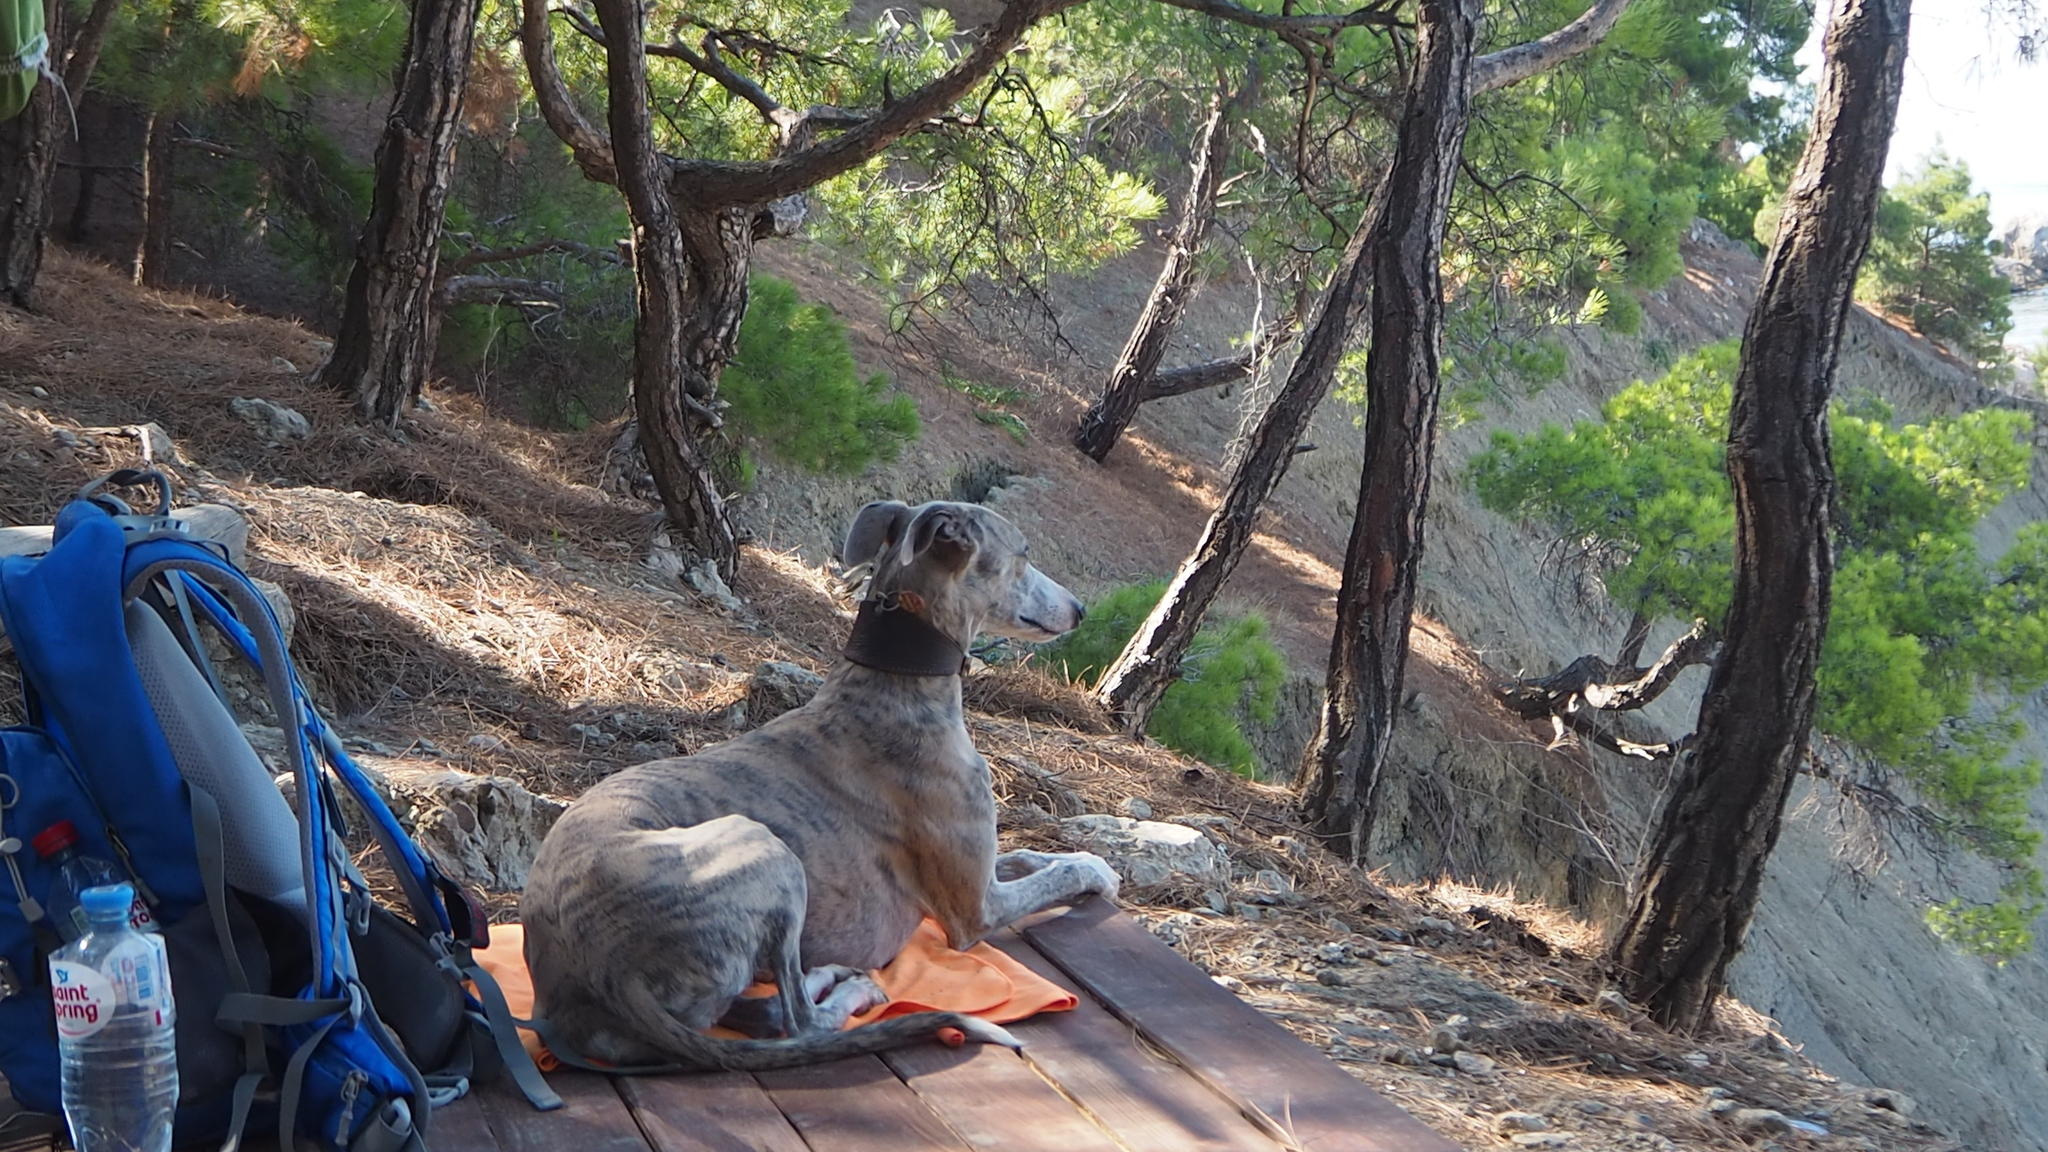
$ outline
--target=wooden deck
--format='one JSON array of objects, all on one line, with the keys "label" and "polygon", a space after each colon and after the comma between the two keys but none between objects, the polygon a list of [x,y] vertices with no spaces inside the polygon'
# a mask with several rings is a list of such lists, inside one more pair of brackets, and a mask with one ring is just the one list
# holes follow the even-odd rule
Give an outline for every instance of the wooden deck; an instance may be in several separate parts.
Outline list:
[{"label": "wooden deck", "polygon": [[1128,917],[1097,900],[991,942],[1082,997],[1078,1008],[1010,1026],[1026,1048],[922,1046],[777,1073],[618,1078],[563,1071],[548,1075],[566,1107],[539,1113],[503,1081],[434,1114],[428,1142],[434,1152],[826,1152],[1279,1152],[1455,1152],[1457,1148],[1211,980]]}]

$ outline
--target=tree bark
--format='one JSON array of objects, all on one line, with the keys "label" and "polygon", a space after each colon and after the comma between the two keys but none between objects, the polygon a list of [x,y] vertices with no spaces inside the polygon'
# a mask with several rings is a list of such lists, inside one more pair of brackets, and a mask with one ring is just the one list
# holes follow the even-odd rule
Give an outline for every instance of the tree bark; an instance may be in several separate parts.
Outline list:
[{"label": "tree bark", "polygon": [[[58,70],[74,101],[83,99],[119,5],[119,0],[95,0],[67,47],[62,67]],[[60,44],[53,31],[51,44]]]},{"label": "tree bark", "polygon": [[1485,55],[1474,62],[1472,83],[1474,93],[1485,93],[1526,80],[1598,45],[1611,30],[1629,5],[1630,0],[1594,0],[1585,13],[1556,31],[1539,38]]},{"label": "tree bark", "polygon": [[[37,81],[26,108],[15,118],[0,123],[0,294],[17,307],[29,310],[47,239],[52,209],[51,186],[69,117],[57,88],[45,79]],[[45,0],[46,30],[51,46],[65,44],[65,0]]]},{"label": "tree bark", "polygon": [[1373,265],[1364,457],[1358,503],[1346,556],[1319,733],[1305,752],[1298,779],[1306,814],[1334,848],[1360,860],[1369,847],[1375,801],[1398,707],[1423,536],[1440,388],[1439,366],[1443,317],[1442,252],[1452,190],[1470,115],[1474,50],[1481,0],[1422,0],[1419,6],[1417,56],[1395,150],[1380,196],[1382,206],[1368,239]]},{"label": "tree bark", "polygon": [[1640,710],[1659,697],[1685,668],[1714,662],[1721,639],[1700,620],[1689,632],[1672,643],[1649,668],[1613,663],[1595,655],[1585,655],[1550,676],[1515,681],[1498,692],[1503,703],[1522,717],[1533,718],[1578,710],[1579,704],[1600,711]]},{"label": "tree bark", "polygon": [[1262,506],[1280,482],[1315,411],[1330,387],[1364,295],[1373,257],[1365,242],[1369,229],[1363,222],[1347,245],[1335,280],[1324,296],[1289,376],[1249,437],[1247,449],[1189,557],[1184,561],[1159,603],[1094,689],[1095,697],[1116,716],[1125,734],[1141,736],[1165,691],[1176,678],[1197,629],[1248,545]]},{"label": "tree bark", "polygon": [[597,23],[578,22],[606,51],[609,137],[582,116],[555,64],[547,0],[522,0],[521,44],[544,118],[589,179],[615,184],[624,192],[633,225],[639,308],[635,335],[634,430],[668,517],[690,550],[731,579],[738,565],[738,540],[717,489],[703,438],[720,424],[714,405],[717,377],[731,357],[747,299],[747,279],[754,242],[793,230],[804,190],[860,165],[951,106],[998,69],[1031,26],[1080,0],[1010,0],[974,48],[938,77],[868,113],[821,106],[792,112],[715,56],[715,42],[700,54],[676,43],[659,47],[757,108],[780,140],[773,160],[727,161],[665,156],[654,147],[646,84],[644,12],[639,0],[596,0]]},{"label": "tree bark", "polygon": [[717,418],[709,406],[718,370],[729,357],[746,304],[746,281],[754,237],[745,215],[739,211],[679,212],[667,185],[664,159],[654,146],[647,91],[642,10],[637,0],[598,0],[594,10],[607,39],[608,119],[615,176],[632,218],[637,303],[633,397],[640,442],[652,477],[672,520],[691,552],[715,561],[723,579],[733,578],[739,549],[702,438],[717,427]]},{"label": "tree bark", "polygon": [[1182,317],[1195,280],[1196,262],[1214,217],[1230,141],[1229,117],[1235,112],[1235,101],[1218,98],[1197,136],[1188,193],[1155,284],[1100,395],[1081,418],[1073,443],[1098,464],[1104,459],[1135,416]]},{"label": "tree bark", "polygon": [[440,234],[454,161],[453,152],[481,0],[414,0],[406,54],[376,160],[376,181],[369,218],[358,243],[333,351],[318,375],[320,383],[351,397],[362,417],[389,424],[418,400],[432,362],[435,331],[432,312]]},{"label": "tree bark", "polygon": [[135,256],[134,281],[140,285],[153,288],[167,287],[170,277],[170,248],[173,235],[172,218],[174,207],[175,133],[176,113],[167,109],[158,109],[151,114],[146,138],[143,171],[144,197],[144,231]]},{"label": "tree bark", "polygon": [[1728,458],[1737,514],[1734,594],[1723,631],[1725,642],[1702,703],[1696,748],[1683,762],[1643,860],[1633,906],[1613,951],[1627,994],[1666,1027],[1694,1031],[1707,1023],[1752,918],[1767,858],[1775,844],[1796,768],[1804,758],[1815,705],[1814,676],[1828,620],[1832,563],[1829,528],[1834,490],[1825,412],[1856,276],[1869,243],[1902,81],[1909,22],[1909,0],[1843,0],[1825,36],[1826,65],[1810,138],[1790,188],[1759,295],[1749,314],[1734,392]]}]

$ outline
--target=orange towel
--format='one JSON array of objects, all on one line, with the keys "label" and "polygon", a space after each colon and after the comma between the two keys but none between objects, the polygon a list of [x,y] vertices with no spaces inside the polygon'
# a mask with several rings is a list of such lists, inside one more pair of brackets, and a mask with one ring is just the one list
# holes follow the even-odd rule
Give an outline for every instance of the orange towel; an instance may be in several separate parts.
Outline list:
[{"label": "orange towel", "polygon": [[[926,918],[890,965],[870,973],[891,999],[848,1022],[849,1028],[889,1017],[930,1010],[953,1011],[1001,1024],[1021,1020],[1040,1013],[1071,1010],[1078,998],[984,942],[960,952],[948,946],[941,926]],[[473,958],[498,982],[513,1015],[525,1019],[533,1014],[533,988],[523,955],[523,925],[493,925],[490,947],[476,951]],[[557,1068],[560,1063],[531,1030],[520,1029],[522,1041],[543,1071]],[[747,996],[773,995],[773,985],[754,985],[745,991]],[[710,1034],[738,1038],[740,1034],[716,1027]]]}]

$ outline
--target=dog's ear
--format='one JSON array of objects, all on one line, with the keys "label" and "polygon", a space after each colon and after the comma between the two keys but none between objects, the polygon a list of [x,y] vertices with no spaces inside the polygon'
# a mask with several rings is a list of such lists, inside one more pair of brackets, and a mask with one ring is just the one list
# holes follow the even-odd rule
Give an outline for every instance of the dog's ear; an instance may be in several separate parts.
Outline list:
[{"label": "dog's ear", "polygon": [[869,563],[900,540],[912,517],[913,510],[907,505],[897,501],[877,501],[866,504],[857,513],[849,530],[842,549],[841,560],[848,568]]},{"label": "dog's ear", "polygon": [[910,528],[913,555],[927,556],[946,569],[958,572],[970,562],[976,549],[967,517],[956,504],[933,503],[920,510]]}]

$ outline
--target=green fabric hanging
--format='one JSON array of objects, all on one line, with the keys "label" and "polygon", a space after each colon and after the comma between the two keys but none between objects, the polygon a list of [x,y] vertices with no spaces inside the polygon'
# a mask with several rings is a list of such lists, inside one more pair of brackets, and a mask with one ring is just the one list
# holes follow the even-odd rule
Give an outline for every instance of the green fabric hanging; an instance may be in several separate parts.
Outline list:
[{"label": "green fabric hanging", "polygon": [[0,0],[0,120],[10,119],[19,114],[27,105],[39,75],[47,72],[48,41],[43,0]]}]

